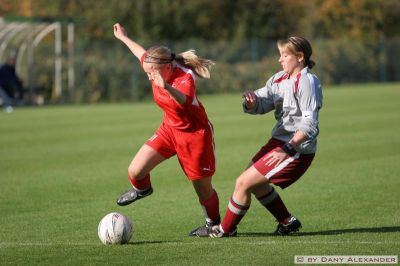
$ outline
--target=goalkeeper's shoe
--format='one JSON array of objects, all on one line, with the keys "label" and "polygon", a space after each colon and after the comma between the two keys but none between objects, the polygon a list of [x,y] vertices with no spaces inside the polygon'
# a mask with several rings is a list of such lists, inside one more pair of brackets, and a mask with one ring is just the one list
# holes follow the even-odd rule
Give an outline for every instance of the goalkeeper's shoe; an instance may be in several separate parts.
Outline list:
[{"label": "goalkeeper's shoe", "polygon": [[189,236],[207,237],[208,237],[210,232],[211,232],[212,227],[219,224],[220,221],[219,220],[216,222],[212,222],[206,221],[205,225],[204,225],[192,230],[189,234]]},{"label": "goalkeeper's shoe", "polygon": [[276,230],[275,230],[274,234],[282,236],[287,235],[290,233],[299,231],[299,230],[302,226],[301,222],[296,218],[292,216],[289,220],[287,224],[279,223]]},{"label": "goalkeeper's shoe", "polygon": [[209,237],[214,238],[231,237],[233,237],[237,235],[237,230],[235,229],[234,231],[227,233],[225,233],[222,229],[220,225],[216,225],[218,226],[213,226],[209,234]]},{"label": "goalkeeper's shoe", "polygon": [[124,206],[132,203],[137,200],[145,197],[151,195],[153,191],[152,187],[149,187],[148,189],[141,191],[137,190],[133,188],[130,190],[122,194],[117,200],[117,204],[121,206]]}]

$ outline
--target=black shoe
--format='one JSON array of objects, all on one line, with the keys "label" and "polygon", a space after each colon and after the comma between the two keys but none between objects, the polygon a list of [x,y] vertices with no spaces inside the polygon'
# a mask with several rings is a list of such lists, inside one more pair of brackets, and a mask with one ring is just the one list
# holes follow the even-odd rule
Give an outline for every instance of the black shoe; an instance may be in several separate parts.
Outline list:
[{"label": "black shoe", "polygon": [[274,233],[276,235],[281,235],[279,236],[287,235],[292,232],[297,232],[302,226],[301,222],[296,218],[292,216],[289,221],[287,225],[280,223],[278,224],[277,228]]},{"label": "black shoe", "polygon": [[122,194],[117,200],[117,204],[121,206],[124,206],[130,204],[135,201],[139,199],[143,198],[152,194],[153,190],[152,187],[151,187],[146,190],[142,191],[139,191],[135,189],[134,188]]},{"label": "black shoe", "polygon": [[189,234],[189,236],[207,237],[208,237],[211,232],[213,226],[218,225],[220,221],[219,220],[216,222],[210,222],[206,221],[206,224],[197,228],[192,230]]}]

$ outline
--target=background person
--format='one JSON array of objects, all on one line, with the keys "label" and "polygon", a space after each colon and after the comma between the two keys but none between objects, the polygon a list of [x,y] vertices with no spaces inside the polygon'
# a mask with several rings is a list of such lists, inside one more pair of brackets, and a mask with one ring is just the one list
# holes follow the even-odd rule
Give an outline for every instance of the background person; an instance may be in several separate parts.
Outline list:
[{"label": "background person", "polygon": [[24,94],[24,90],[20,79],[17,75],[15,70],[16,58],[16,52],[12,51],[5,64],[0,65],[0,96],[5,111],[10,112],[13,110],[12,106],[15,102],[15,100],[23,101]]},{"label": "background person", "polygon": [[310,70],[315,64],[311,59],[312,49],[310,43],[302,37],[291,37],[277,42],[280,55],[279,62],[282,66],[282,70],[271,77],[264,87],[253,92],[248,91],[243,94],[244,100],[243,107],[245,112],[251,114],[264,114],[273,110],[277,122],[272,131],[272,137],[252,159],[250,166],[237,178],[233,194],[229,202],[225,217],[219,226],[215,226],[210,233],[210,237],[219,237],[236,235],[236,227],[249,209],[251,201],[251,194],[255,195],[258,200],[278,221],[278,225],[275,234],[284,235],[300,230],[301,222],[290,213],[275,189],[271,184],[279,186],[283,189],[289,186],[301,177],[311,164],[317,148],[317,136],[319,132],[318,123],[318,114],[322,104],[322,89],[319,81],[315,75],[311,74]]},{"label": "background person", "polygon": [[117,200],[118,204],[124,206],[149,195],[153,192],[150,177],[150,171],[156,166],[165,160],[176,155],[183,170],[188,178],[192,183],[204,211],[206,219],[206,225],[193,230],[189,235],[196,235],[197,230],[203,230],[220,223],[218,194],[212,186],[211,180],[215,170],[215,161],[213,128],[201,103],[196,94],[195,77],[210,78],[209,70],[214,63],[209,60],[198,57],[192,50],[177,54],[173,53],[169,48],[161,46],[154,46],[147,50],[128,37],[123,27],[119,24],[114,24],[114,35],[126,45],[139,60],[151,83],[154,100],[164,113],[163,121],[155,133],[140,149],[136,154],[128,168],[128,176],[133,188],[124,194]]}]

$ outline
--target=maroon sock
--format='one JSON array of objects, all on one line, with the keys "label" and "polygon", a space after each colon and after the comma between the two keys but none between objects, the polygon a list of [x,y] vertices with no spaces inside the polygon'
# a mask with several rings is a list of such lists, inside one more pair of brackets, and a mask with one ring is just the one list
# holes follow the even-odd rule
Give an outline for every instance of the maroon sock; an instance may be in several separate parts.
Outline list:
[{"label": "maroon sock", "polygon": [[249,206],[243,206],[239,204],[238,205],[232,197],[229,202],[227,210],[224,218],[222,222],[221,223],[221,227],[224,232],[224,234],[228,234],[232,232],[236,229],[236,227],[244,216],[249,208]]},{"label": "maroon sock", "polygon": [[287,209],[285,205],[281,199],[279,195],[273,187],[270,192],[263,196],[257,198],[262,205],[276,218],[278,222],[283,223],[284,223],[287,218],[291,216]]},{"label": "maroon sock", "polygon": [[200,204],[202,205],[207,222],[209,222],[213,224],[219,224],[220,222],[219,204],[219,200],[217,192],[214,189],[214,192],[210,198],[206,200],[199,200]]}]

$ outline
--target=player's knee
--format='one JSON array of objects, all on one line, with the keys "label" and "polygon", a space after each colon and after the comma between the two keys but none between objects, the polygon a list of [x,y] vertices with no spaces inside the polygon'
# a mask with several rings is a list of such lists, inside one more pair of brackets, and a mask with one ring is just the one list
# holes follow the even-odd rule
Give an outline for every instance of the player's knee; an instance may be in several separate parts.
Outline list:
[{"label": "player's knee", "polygon": [[251,187],[249,182],[244,178],[241,176],[236,179],[235,187],[235,191],[240,192],[244,192],[249,191]]}]

